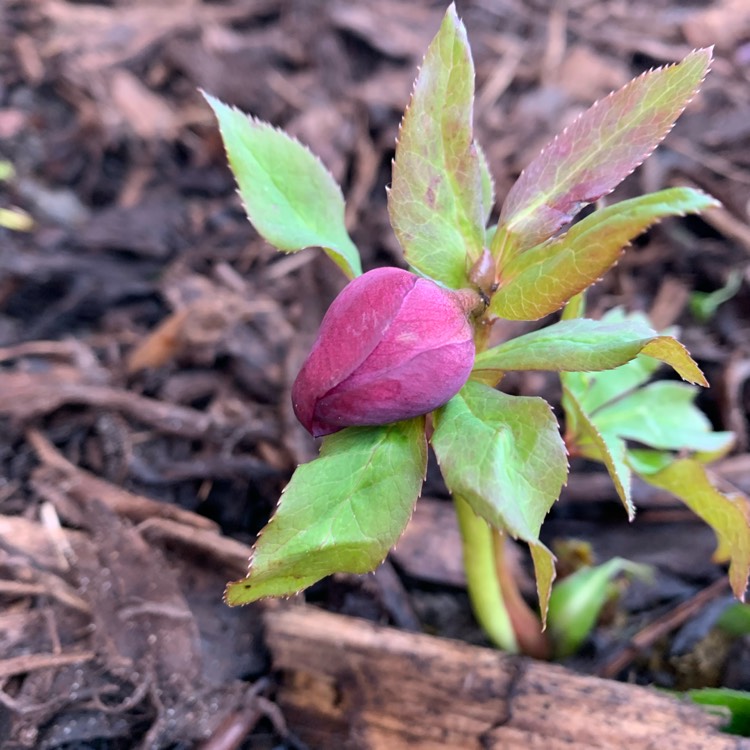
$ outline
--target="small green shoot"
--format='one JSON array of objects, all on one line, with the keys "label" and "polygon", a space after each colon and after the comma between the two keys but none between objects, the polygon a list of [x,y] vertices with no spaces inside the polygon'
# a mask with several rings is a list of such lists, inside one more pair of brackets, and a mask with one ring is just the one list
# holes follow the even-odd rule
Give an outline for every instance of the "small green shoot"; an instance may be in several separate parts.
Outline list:
[{"label": "small green shoot", "polygon": [[742,286],[742,273],[737,269],[730,271],[725,285],[711,292],[693,291],[689,299],[689,308],[694,317],[700,322],[705,323],[712,319],[720,306],[734,297]]},{"label": "small green shoot", "polygon": [[653,574],[650,568],[621,558],[615,557],[601,565],[582,567],[561,581],[554,587],[549,601],[548,628],[556,658],[563,658],[576,653],[594,628],[602,610],[607,601],[617,594],[617,588],[613,582],[616,577],[623,573],[649,580]]},{"label": "small green shoot", "polygon": [[750,737],[750,692],[734,690],[727,688],[704,688],[687,691],[687,695],[695,703],[715,709],[715,713],[724,719],[728,719],[728,723],[723,726],[723,731],[727,733],[746,737]]},{"label": "small green shoot", "polygon": [[[0,227],[14,231],[23,232],[30,232],[34,227],[34,220],[28,213],[19,208],[6,208],[0,207]],[[7,182],[13,180],[16,174],[15,170],[11,162],[7,161],[0,161],[0,182]]]}]

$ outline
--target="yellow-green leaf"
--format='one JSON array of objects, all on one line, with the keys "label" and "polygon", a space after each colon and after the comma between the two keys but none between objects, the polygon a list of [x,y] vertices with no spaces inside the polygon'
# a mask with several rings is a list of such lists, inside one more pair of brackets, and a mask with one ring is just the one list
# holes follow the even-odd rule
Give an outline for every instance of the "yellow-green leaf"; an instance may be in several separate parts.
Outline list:
[{"label": "yellow-green leaf", "polygon": [[541,616],[543,626],[546,627],[550,599],[552,592],[552,585],[556,577],[555,558],[551,551],[544,545],[540,542],[532,543],[529,546],[534,568]]},{"label": "yellow-green leaf", "polygon": [[729,555],[729,581],[737,599],[744,600],[750,568],[750,499],[740,493],[724,495],[714,485],[705,467],[697,461],[690,459],[679,459],[656,473],[641,473],[640,475],[647,483],[670,492],[681,500],[716,532],[719,542],[719,549]]},{"label": "yellow-green leaf", "polygon": [[560,309],[566,302],[596,281],[616,262],[625,246],[649,227],[665,217],[696,213],[719,204],[712,197],[691,188],[671,188],[618,203],[594,212],[576,224],[563,236],[536,246],[519,254],[501,268],[501,287],[492,298],[490,310],[499,317],[515,320],[534,320]]}]

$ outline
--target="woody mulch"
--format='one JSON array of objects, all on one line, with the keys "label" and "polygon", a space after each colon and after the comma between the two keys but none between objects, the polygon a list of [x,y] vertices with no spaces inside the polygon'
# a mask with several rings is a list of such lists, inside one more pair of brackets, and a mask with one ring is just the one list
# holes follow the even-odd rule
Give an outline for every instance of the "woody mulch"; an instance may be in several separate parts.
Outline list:
[{"label": "woody mulch", "polygon": [[[385,198],[397,128],[417,67],[445,9],[439,2],[266,0],[117,0],[92,4],[64,0],[7,0],[0,15],[0,157],[11,163],[16,175],[0,186],[0,205],[25,211],[34,222],[31,232],[0,231],[0,746],[14,748],[298,747],[273,699],[274,687],[255,606],[231,611],[220,602],[225,581],[243,575],[253,537],[267,520],[294,466],[315,456],[315,446],[292,415],[288,390],[328,304],[344,282],[331,263],[313,251],[282,257],[258,238],[243,215],[212,116],[197,91],[201,88],[295,134],[321,156],[347,195],[347,220],[366,267],[403,262],[387,221]],[[665,222],[633,247],[590,297],[594,313],[618,304],[648,311],[659,328],[677,324],[714,387],[699,400],[717,428],[737,431],[737,450],[717,468],[722,481],[750,493],[748,414],[750,410],[750,103],[750,10],[744,0],[687,4],[662,0],[570,0],[566,3],[477,0],[457,3],[472,42],[477,70],[476,128],[502,195],[543,143],[590,103],[649,67],[678,59],[694,47],[716,44],[716,62],[703,90],[659,151],[618,190],[617,198],[679,184],[694,184],[718,197],[725,207],[705,217]],[[694,598],[724,573],[710,562],[712,534],[670,499],[639,486],[635,494],[643,512],[629,527],[606,480],[589,466],[577,465],[545,532],[550,540],[572,536],[590,540],[600,560],[616,554],[654,564],[656,584],[630,588],[621,614],[597,630],[578,668],[674,687],[716,683],[749,689],[748,644],[742,640],[717,647],[705,666],[699,654],[725,592]],[[482,642],[467,611],[458,542],[444,488],[430,475],[426,496],[408,533],[386,567],[370,578],[336,577],[313,588],[307,597],[331,609]],[[719,288],[734,269],[746,279],[739,292],[704,326],[690,316],[689,294]],[[507,379],[512,392],[559,400],[554,378],[532,372]],[[665,631],[646,630],[641,650],[622,660],[624,640],[654,623]],[[527,324],[500,324],[497,335],[517,335]],[[673,614],[692,601],[689,618]]]}]

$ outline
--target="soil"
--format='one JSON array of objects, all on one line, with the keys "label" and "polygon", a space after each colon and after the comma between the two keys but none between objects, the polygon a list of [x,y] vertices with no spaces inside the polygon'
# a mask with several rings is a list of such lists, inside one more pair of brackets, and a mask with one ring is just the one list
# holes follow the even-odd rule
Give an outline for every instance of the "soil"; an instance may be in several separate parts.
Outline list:
[{"label": "soil", "polygon": [[[316,250],[283,257],[260,239],[244,217],[215,124],[200,88],[295,134],[322,157],[347,196],[347,222],[367,268],[404,262],[387,220],[385,195],[398,124],[422,55],[446,8],[443,2],[301,0],[98,0],[5,0],[0,9],[0,156],[14,171],[0,186],[0,206],[18,212],[26,231],[0,229],[0,746],[11,748],[299,748],[278,707],[257,606],[229,610],[220,599],[226,581],[244,575],[249,549],[297,464],[314,458],[317,447],[292,414],[288,392],[327,306],[345,282],[333,264]],[[683,3],[669,0],[470,0],[456,3],[468,29],[477,68],[476,130],[502,196],[545,141],[595,100],[650,67],[679,59],[696,46],[716,45],[714,71],[662,147],[616,191],[616,199],[675,185],[696,185],[722,200],[723,208],[701,218],[668,220],[638,241],[590,295],[593,315],[617,305],[648,312],[657,328],[674,325],[714,386],[698,399],[716,427],[737,432],[736,449],[714,469],[724,486],[750,493],[750,7],[745,0]],[[750,690],[750,640],[718,640],[713,625],[730,600],[723,567],[712,564],[713,534],[675,500],[638,485],[634,492],[640,515],[629,525],[607,478],[592,465],[574,462],[570,484],[545,525],[545,540],[586,539],[599,562],[615,555],[654,565],[654,581],[633,583],[571,664],[585,672],[674,688],[721,684]],[[404,541],[374,577],[335,576],[310,589],[306,599],[337,612],[483,643],[469,611],[460,564],[460,548],[445,489],[431,468],[420,507]],[[704,323],[690,314],[690,294],[722,287],[734,272],[744,280],[739,292]],[[508,380],[509,391],[560,402],[555,378],[531,372]],[[498,338],[530,330],[531,324],[500,324]]]}]

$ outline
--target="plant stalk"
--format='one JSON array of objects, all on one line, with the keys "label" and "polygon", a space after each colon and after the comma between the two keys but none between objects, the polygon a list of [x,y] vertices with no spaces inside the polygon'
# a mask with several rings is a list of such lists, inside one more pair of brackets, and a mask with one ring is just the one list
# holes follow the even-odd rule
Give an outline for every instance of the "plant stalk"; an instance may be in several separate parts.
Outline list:
[{"label": "plant stalk", "polygon": [[521,653],[539,659],[548,659],[551,654],[551,646],[538,615],[529,607],[522,595],[518,585],[518,562],[510,552],[508,536],[502,531],[494,528],[491,531],[495,557],[495,568],[501,596],[508,615]]},{"label": "plant stalk", "polygon": [[519,653],[519,647],[509,613],[505,605],[501,586],[497,573],[495,547],[493,540],[493,531],[486,521],[475,514],[467,502],[461,497],[454,495],[454,503],[462,540],[464,564],[467,580],[469,596],[476,619],[493,644],[508,652]]},{"label": "plant stalk", "polygon": [[[504,533],[491,527],[484,519],[475,514],[472,508],[462,497],[454,495],[454,502],[462,540],[463,556],[469,596],[476,619],[493,644],[508,652],[515,653],[522,651],[537,658],[549,658],[549,644],[538,617],[526,604],[518,588],[514,570],[508,559]],[[475,345],[477,354],[487,348],[493,321],[492,316],[482,315],[475,323]]]}]

